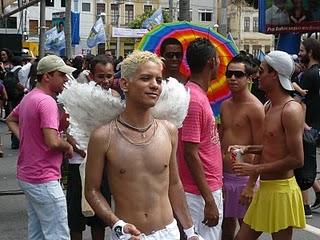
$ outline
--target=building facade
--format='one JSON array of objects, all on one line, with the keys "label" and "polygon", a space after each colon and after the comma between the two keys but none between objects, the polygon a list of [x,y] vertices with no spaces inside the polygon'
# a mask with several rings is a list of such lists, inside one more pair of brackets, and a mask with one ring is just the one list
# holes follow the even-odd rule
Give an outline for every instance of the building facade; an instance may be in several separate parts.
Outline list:
[{"label": "building facade", "polygon": [[[72,0],[72,11],[80,13],[80,43],[74,46],[74,54],[76,55],[81,54],[102,52],[106,49],[111,49],[114,55],[116,53],[117,43],[117,39],[112,37],[112,27],[125,27],[139,15],[145,11],[160,8],[159,0]],[[39,3],[24,10],[20,13],[15,14],[8,18],[6,22],[0,22],[0,33],[19,33],[24,34],[25,37],[24,46],[31,48],[34,47],[38,48],[40,23],[40,3]],[[98,48],[88,49],[86,41],[88,36],[93,25],[99,17],[103,18],[105,26],[107,39],[105,44],[99,44]],[[62,19],[65,11],[65,0],[46,0],[46,28],[49,29],[53,27],[57,21],[57,17],[60,13]],[[120,44],[120,55],[124,56],[130,52],[132,52],[139,39],[126,38],[122,38],[119,40]],[[37,50],[34,50],[34,51],[37,56]]]},{"label": "building facade", "polygon": [[270,34],[263,34],[258,31],[258,10],[248,6],[244,4],[228,4],[227,27],[227,31],[231,33],[234,39],[236,44],[240,50],[244,50],[256,56],[259,50],[267,53],[274,49],[274,35]]},{"label": "building facade", "polygon": [[[123,38],[117,39],[112,36],[112,27],[121,27],[126,28],[131,21],[146,11],[161,8],[166,11],[169,11],[169,0],[72,0],[72,11],[80,12],[80,43],[74,47],[74,55],[81,54],[102,52],[106,49],[110,49],[114,55],[117,53],[123,56],[133,51],[140,39],[136,38]],[[244,50],[255,55],[259,49],[268,52],[274,49],[274,39],[273,35],[267,35],[258,32],[258,10],[252,8],[247,6],[243,3],[237,4],[233,4],[234,1],[229,0],[227,12],[227,31],[232,34],[237,45],[240,50]],[[37,46],[39,41],[40,9],[39,3],[22,11],[12,16],[5,22],[0,22],[0,33],[20,33],[25,35],[25,39],[24,46],[31,48]],[[190,0],[190,17],[192,22],[207,25],[219,31],[219,26],[222,12],[221,5],[221,0],[207,1],[209,0]],[[99,44],[98,48],[88,49],[86,41],[91,28],[99,17],[103,17],[106,31],[107,39],[105,44]],[[62,18],[65,11],[65,0],[46,0],[47,5],[46,10],[46,25],[47,29],[52,28],[57,22],[57,17],[60,13]],[[179,0],[172,0],[173,4],[173,19],[177,21],[179,14]],[[119,46],[120,51],[116,52]]]},{"label": "building facade", "polygon": [[125,56],[134,50],[140,40],[139,38],[121,38],[119,39],[112,37],[112,27],[116,27],[127,28],[130,22],[134,20],[138,16],[142,14],[147,11],[157,9],[161,6],[159,0],[140,0],[122,1],[106,0],[106,21],[105,19],[106,27],[107,39],[106,48],[111,50],[114,55],[116,55],[117,45],[120,45],[120,55]]}]

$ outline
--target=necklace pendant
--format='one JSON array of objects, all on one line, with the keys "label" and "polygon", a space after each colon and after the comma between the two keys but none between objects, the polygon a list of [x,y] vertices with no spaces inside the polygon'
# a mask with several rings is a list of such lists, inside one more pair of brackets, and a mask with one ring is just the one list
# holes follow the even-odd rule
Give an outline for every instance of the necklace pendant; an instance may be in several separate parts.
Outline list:
[{"label": "necklace pendant", "polygon": [[143,133],[145,132],[141,133],[141,137],[144,138],[145,138],[145,133]]}]

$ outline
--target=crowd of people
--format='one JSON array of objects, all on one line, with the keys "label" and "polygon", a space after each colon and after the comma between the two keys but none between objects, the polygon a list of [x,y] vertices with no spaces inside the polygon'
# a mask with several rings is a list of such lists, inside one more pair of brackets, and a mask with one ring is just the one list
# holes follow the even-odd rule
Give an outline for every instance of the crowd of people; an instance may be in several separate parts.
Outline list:
[{"label": "crowd of people", "polygon": [[[10,106],[6,114],[6,122],[16,139],[12,141],[12,148],[19,148],[17,175],[18,181],[27,198],[28,226],[28,239],[66,239],[81,240],[86,225],[90,226],[93,240],[104,239],[106,226],[112,229],[111,239],[134,239],[243,240],[258,239],[263,232],[272,234],[273,239],[292,239],[293,228],[305,228],[306,217],[312,217],[312,211],[320,207],[320,183],[316,179],[316,140],[320,127],[320,115],[317,111],[320,107],[320,42],[310,37],[301,42],[298,63],[288,54],[282,51],[270,51],[261,63],[251,55],[243,52],[233,58],[227,66],[225,74],[232,96],[221,105],[221,124],[216,121],[207,96],[207,90],[212,80],[216,79],[220,61],[216,49],[208,39],[194,39],[185,50],[177,39],[169,38],[162,42],[160,56],[146,51],[135,51],[116,63],[109,49],[103,55],[77,56],[69,63],[54,55],[47,55],[39,61],[30,60],[23,64],[13,58],[7,49],[1,49],[1,78],[4,82],[0,87],[3,106]],[[110,122],[97,128],[91,135],[87,149],[80,149],[75,138],[68,133],[68,116],[56,102],[56,96],[61,93],[70,73],[80,83],[94,82],[104,89],[111,91],[114,97],[124,99],[126,103],[124,111]],[[190,91],[190,100],[188,111],[181,128],[177,129],[167,121],[154,118],[150,110],[156,105],[162,90],[162,80],[173,76]],[[59,181],[61,177],[61,166],[64,156],[68,159],[68,181],[66,199]],[[88,202],[95,212],[94,216],[83,216],[81,202],[83,188]],[[15,89],[19,89],[19,98],[11,98],[7,72],[13,72],[11,79],[16,78]],[[191,76],[182,76],[179,71],[185,53]],[[79,167],[86,160],[85,187],[81,182]],[[312,186],[317,198],[311,207],[307,192]],[[237,223],[241,229],[236,233]]]}]

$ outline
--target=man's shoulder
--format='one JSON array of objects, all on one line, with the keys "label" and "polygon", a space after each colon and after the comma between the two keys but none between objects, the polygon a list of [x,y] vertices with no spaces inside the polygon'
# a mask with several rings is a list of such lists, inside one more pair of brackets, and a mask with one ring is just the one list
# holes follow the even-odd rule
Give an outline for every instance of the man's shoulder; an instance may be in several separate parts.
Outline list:
[{"label": "man's shoulder", "polygon": [[112,125],[112,122],[108,122],[108,123],[103,124],[96,127],[91,134],[91,137],[98,139],[104,139],[109,138],[110,134],[110,129]]},{"label": "man's shoulder", "polygon": [[174,124],[167,120],[161,120],[157,119],[156,121],[160,124],[162,124],[167,131],[168,131],[170,135],[175,132],[177,131],[177,127]]}]

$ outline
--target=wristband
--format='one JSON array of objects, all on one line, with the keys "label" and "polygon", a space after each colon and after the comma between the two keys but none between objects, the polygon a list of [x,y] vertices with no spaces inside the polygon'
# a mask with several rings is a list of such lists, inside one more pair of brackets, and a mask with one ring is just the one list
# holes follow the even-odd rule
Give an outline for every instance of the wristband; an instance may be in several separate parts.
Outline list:
[{"label": "wristband", "polygon": [[198,235],[195,231],[194,224],[193,226],[187,229],[185,229],[183,230],[187,238],[188,239],[195,236],[199,236]]},{"label": "wristband", "polygon": [[124,232],[124,227],[127,223],[122,220],[118,220],[113,226],[112,229],[115,233],[118,238],[119,238],[127,233]]}]

